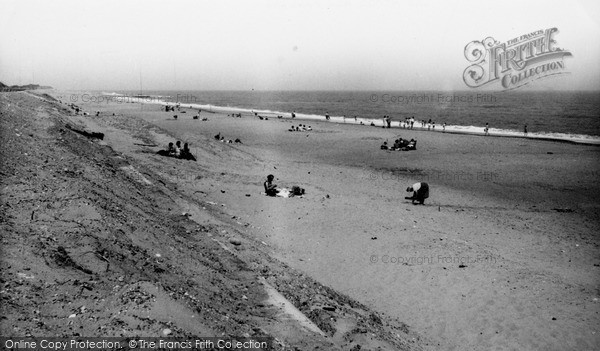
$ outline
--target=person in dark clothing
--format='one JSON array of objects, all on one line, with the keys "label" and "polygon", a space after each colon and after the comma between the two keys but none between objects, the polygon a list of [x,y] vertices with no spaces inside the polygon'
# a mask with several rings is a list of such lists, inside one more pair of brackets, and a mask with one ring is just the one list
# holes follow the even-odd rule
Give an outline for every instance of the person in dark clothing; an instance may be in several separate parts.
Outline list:
[{"label": "person in dark clothing", "polygon": [[267,176],[267,180],[264,182],[264,186],[265,192],[267,196],[276,196],[277,192],[278,194],[277,185],[272,183],[274,177],[271,173]]},{"label": "person in dark clothing", "polygon": [[156,153],[162,156],[174,156],[175,154],[175,149],[173,143],[174,142],[170,142],[165,150],[160,150]]},{"label": "person in dark clothing", "polygon": [[191,160],[196,161],[196,159],[191,152],[189,148],[188,143],[184,143],[183,149],[181,150],[179,158],[187,160]]},{"label": "person in dark clothing", "polygon": [[413,192],[413,196],[411,197],[405,197],[405,199],[410,200],[411,200],[414,205],[417,200],[420,204],[424,204],[425,198],[426,200],[429,196],[429,187],[427,183],[423,182],[419,182],[414,184],[406,189],[407,192]]}]

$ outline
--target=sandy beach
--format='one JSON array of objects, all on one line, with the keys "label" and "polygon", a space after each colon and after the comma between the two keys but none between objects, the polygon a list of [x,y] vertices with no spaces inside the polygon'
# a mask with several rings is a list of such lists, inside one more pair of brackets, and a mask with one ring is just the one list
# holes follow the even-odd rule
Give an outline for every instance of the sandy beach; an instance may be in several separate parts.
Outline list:
[{"label": "sandy beach", "polygon": [[[490,137],[339,124],[311,121],[312,132],[287,132],[290,126],[304,121],[272,118],[263,121],[249,114],[237,119],[226,114],[201,112],[209,121],[193,120],[194,111],[188,110],[176,120],[160,106],[148,104],[79,104],[90,116],[70,116],[72,122],[106,134],[103,142],[177,184],[177,191],[215,208],[236,221],[248,236],[267,245],[272,255],[293,268],[383,314],[404,322],[439,350],[592,350],[600,346],[599,241],[600,218],[598,177],[600,149],[596,146],[516,138]],[[275,184],[287,187],[296,185],[306,189],[304,197],[274,198],[263,196],[262,184],[268,174],[275,175]],[[199,161],[191,162],[155,155],[156,151],[177,140],[188,143]],[[405,200],[407,186],[419,181],[430,183],[430,197],[422,207]],[[417,150],[408,152],[379,150],[382,141],[392,142],[398,137],[418,139]],[[212,137],[219,133],[227,139],[241,139],[241,144],[221,143]],[[58,99],[65,99],[65,92],[49,92]]]},{"label": "sandy beach", "polygon": [[[51,336],[69,340],[91,338],[112,344],[100,349],[137,348],[131,341],[185,342],[182,346],[164,346],[171,349],[196,347],[200,349],[345,350],[349,349],[414,350],[432,349],[433,343],[400,320],[379,312],[325,285],[278,259],[278,247],[254,235],[257,228],[210,193],[233,194],[241,184],[237,179],[222,189],[219,179],[234,176],[209,165],[162,157],[138,147],[152,142],[171,138],[165,131],[134,117],[118,115],[111,119],[97,120],[75,115],[72,109],[41,92],[0,93],[0,116],[3,144],[12,146],[2,149],[1,183],[2,187],[1,218],[2,274],[0,335],[7,336],[5,347],[25,347]],[[238,347],[220,347],[218,341],[248,343]],[[205,148],[206,155],[218,162],[218,150]],[[243,197],[263,201],[259,192],[251,191]],[[201,346],[196,343],[211,338],[215,346]],[[248,153],[230,154],[237,159],[248,158]],[[202,189],[196,187],[195,181],[200,181]]]}]

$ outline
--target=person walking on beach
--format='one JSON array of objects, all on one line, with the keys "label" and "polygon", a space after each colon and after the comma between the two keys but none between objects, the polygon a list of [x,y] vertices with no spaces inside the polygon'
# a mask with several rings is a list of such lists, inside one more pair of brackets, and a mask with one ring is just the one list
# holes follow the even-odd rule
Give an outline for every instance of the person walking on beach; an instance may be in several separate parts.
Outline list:
[{"label": "person walking on beach", "polygon": [[415,120],[415,119],[413,115],[410,119],[410,129],[413,129],[414,124]]},{"label": "person walking on beach", "polygon": [[414,205],[416,200],[417,201],[423,205],[425,200],[429,197],[429,187],[427,183],[423,182],[419,182],[414,184],[406,189],[407,192],[413,192],[413,196],[409,197],[405,197],[405,199],[410,200],[411,200]]},{"label": "person walking on beach", "polygon": [[326,112],[325,117],[328,122],[330,120],[330,116],[329,116],[328,112]]},{"label": "person walking on beach", "polygon": [[527,125],[525,125],[524,128],[524,136],[526,137],[528,133],[527,129]]},{"label": "person walking on beach", "polygon": [[443,129],[442,130],[445,134],[446,125],[445,121],[442,126]]},{"label": "person walking on beach", "polygon": [[487,135],[485,136],[489,135],[489,125],[487,122],[484,129],[484,135]]}]

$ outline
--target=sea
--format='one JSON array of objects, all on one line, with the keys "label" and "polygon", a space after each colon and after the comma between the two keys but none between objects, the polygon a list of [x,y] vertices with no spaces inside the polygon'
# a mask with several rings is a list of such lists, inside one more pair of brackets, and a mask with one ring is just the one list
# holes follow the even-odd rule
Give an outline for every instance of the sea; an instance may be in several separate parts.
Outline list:
[{"label": "sea", "polygon": [[393,127],[402,127],[406,118],[414,117],[419,128],[423,126],[421,121],[426,121],[425,128],[431,128],[435,121],[435,131],[441,131],[444,123],[447,132],[482,133],[487,122],[491,134],[513,136],[522,136],[526,125],[529,137],[534,137],[565,140],[595,144],[600,143],[600,92],[582,91],[509,91],[505,92],[443,91],[188,91],[117,91],[100,93],[107,96],[116,96],[141,102],[167,104],[179,103],[184,107],[195,108],[211,112],[220,111],[288,118],[294,113],[298,119],[312,119],[325,120],[325,115],[329,114],[331,122],[382,126],[384,116],[391,116]]}]

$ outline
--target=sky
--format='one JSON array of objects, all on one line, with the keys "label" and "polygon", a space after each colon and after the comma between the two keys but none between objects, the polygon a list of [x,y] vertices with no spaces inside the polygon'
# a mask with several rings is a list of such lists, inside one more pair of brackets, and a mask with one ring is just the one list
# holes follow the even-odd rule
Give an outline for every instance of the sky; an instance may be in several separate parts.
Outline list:
[{"label": "sky", "polygon": [[600,90],[600,0],[549,1],[487,1],[389,1],[332,1],[231,0],[215,1],[140,1],[0,0],[0,81],[10,85],[34,83],[52,86],[59,89],[90,90],[468,90],[462,77],[469,64],[464,55],[465,46],[472,41],[492,37],[501,42],[535,31],[555,27],[560,31],[554,37],[557,46],[570,51],[573,56],[565,59],[567,74],[538,81],[535,85],[540,90]]}]

